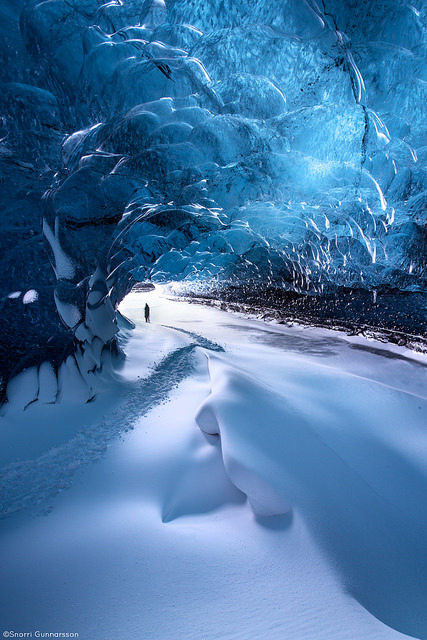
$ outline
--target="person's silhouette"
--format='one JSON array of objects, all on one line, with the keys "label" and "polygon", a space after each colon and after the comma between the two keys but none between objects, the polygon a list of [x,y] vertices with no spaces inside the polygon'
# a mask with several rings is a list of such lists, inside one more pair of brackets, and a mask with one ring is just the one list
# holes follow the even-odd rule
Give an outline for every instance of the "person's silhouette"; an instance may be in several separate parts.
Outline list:
[{"label": "person's silhouette", "polygon": [[146,302],[144,311],[145,317],[145,321],[148,322],[150,321],[150,308],[148,304]]}]

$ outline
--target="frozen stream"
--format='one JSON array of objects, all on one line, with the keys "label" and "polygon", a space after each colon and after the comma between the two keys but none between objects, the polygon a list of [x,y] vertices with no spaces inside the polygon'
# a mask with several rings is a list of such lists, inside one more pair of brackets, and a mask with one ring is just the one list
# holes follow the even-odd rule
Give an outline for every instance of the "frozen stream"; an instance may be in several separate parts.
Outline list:
[{"label": "frozen stream", "polygon": [[[90,405],[81,405],[70,391],[58,405],[32,404],[24,413],[18,401],[6,409],[1,420],[1,507],[6,518],[1,523],[0,572],[1,580],[0,631],[78,633],[80,640],[311,640],[389,640],[411,636],[427,639],[427,409],[426,357],[403,349],[330,331],[265,323],[208,307],[168,300],[158,289],[151,293],[130,293],[120,310],[137,325],[128,335],[126,364]],[[144,323],[143,308],[146,301],[151,307],[151,324]]]}]

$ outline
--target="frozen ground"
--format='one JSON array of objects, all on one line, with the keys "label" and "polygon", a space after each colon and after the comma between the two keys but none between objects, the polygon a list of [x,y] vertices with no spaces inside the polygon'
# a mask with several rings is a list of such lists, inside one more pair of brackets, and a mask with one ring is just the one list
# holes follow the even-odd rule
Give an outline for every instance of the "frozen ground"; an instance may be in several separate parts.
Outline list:
[{"label": "frozen ground", "polygon": [[[1,504],[3,515],[0,552],[1,631],[79,633],[80,640],[240,640],[392,640],[409,635],[427,639],[427,481],[426,358],[406,350],[325,330],[267,324],[207,307],[169,300],[158,291],[129,294],[120,309],[137,327],[128,334],[126,365],[90,405],[80,406],[69,393],[58,405],[31,404],[24,413],[17,400],[1,417]],[[152,323],[143,322],[143,306],[147,300],[152,309]]]}]

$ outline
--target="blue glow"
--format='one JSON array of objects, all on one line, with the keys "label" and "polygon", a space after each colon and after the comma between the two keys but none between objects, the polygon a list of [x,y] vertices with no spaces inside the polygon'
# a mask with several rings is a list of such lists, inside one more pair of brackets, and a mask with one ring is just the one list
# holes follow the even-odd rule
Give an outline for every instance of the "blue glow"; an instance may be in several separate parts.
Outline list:
[{"label": "blue glow", "polygon": [[[187,290],[241,284],[317,294],[343,287],[376,291],[386,288],[423,294],[425,290],[426,159],[425,2],[408,3],[392,0],[376,3],[374,16],[365,2],[347,4],[337,0],[257,0],[196,2],[192,0],[126,0],[99,5],[98,0],[32,0],[1,8],[2,28],[1,162],[2,182],[2,300],[9,344],[23,345],[22,353],[33,353],[36,342],[42,351],[53,334],[58,345],[77,339],[87,343],[99,336],[108,343],[114,333],[114,308],[135,280],[180,281]],[[38,298],[29,306],[9,292],[37,290]],[[18,323],[23,331],[13,338]]]}]

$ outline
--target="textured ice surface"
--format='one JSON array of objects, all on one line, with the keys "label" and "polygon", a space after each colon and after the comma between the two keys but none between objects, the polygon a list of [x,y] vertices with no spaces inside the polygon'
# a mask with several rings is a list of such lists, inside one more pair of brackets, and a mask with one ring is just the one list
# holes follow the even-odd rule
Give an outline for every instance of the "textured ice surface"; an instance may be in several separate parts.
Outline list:
[{"label": "textured ice surface", "polygon": [[[44,352],[56,367],[76,348],[95,353],[96,368],[102,367],[102,354],[114,342],[116,305],[135,280],[182,281],[188,288],[238,284],[320,294],[340,287],[425,292],[426,140],[425,40],[426,12],[424,4],[389,0],[378,3],[298,0],[223,2],[126,0],[101,4],[96,0],[32,1],[1,5],[0,169],[2,177],[1,278],[4,354],[14,349],[1,381],[22,368],[40,364]],[[19,290],[39,293],[31,304],[9,294]]]}]

